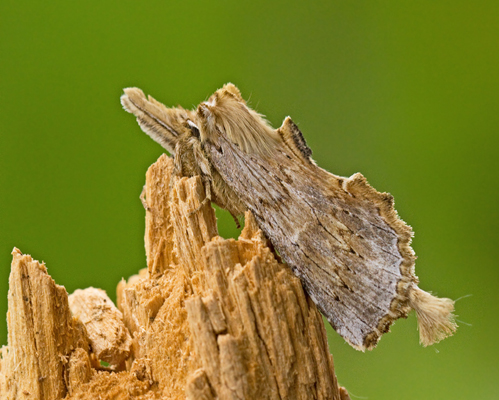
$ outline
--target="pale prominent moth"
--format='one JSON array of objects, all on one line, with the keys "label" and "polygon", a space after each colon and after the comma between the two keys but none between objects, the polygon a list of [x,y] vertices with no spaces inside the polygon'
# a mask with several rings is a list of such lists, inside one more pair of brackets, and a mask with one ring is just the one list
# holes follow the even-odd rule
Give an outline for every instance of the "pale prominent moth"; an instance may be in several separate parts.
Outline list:
[{"label": "pale prominent moth", "polygon": [[437,342],[457,330],[453,315],[453,300],[439,299],[420,289],[414,271],[415,254],[410,246],[412,231],[398,216],[393,206],[393,198],[390,194],[377,192],[359,172],[347,178],[334,175],[317,166],[300,130],[288,116],[279,129],[273,130],[261,115],[249,108],[235,85],[227,84],[194,110],[187,110],[180,107],[168,108],[136,88],[125,89],[121,101],[124,109],[135,115],[141,128],[173,156],[176,172],[180,177],[200,175],[205,186],[207,198],[237,217],[249,209],[279,254],[301,280],[305,289],[335,330],[356,349],[372,349],[397,318],[406,317],[413,308],[418,316],[421,344],[428,345]]}]

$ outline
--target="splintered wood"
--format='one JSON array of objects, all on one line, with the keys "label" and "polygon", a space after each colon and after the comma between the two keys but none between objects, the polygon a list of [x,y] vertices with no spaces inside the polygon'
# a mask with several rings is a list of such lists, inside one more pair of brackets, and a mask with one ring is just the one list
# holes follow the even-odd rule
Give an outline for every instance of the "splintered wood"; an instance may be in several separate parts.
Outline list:
[{"label": "splintered wood", "polygon": [[245,215],[245,227],[238,240],[218,237],[214,210],[206,200],[200,177],[175,179],[170,183],[173,167],[172,160],[164,155],[147,171],[145,193],[147,208],[145,242],[148,268],[118,285],[118,310],[103,291],[91,288],[75,292],[69,299],[64,288],[55,284],[42,265],[15,249],[10,279],[8,323],[9,341],[2,349],[0,363],[0,399],[207,399],[348,399],[348,393],[337,385],[322,318],[315,305],[304,292],[300,282],[269,248],[251,213]]},{"label": "splintered wood", "polygon": [[18,249],[14,249],[11,274],[9,279],[8,310],[7,318],[8,326],[8,348],[3,347],[1,371],[3,379],[1,398],[12,399],[58,399],[64,397],[67,391],[64,381],[65,364],[73,349],[76,339],[73,319],[68,304],[68,297],[64,287],[57,285],[47,273],[45,266],[34,260],[28,255],[22,255]]},{"label": "splintered wood", "polygon": [[129,332],[124,325],[122,314],[114,305],[111,300],[103,290],[90,287],[84,290],[77,290],[69,296],[69,302],[70,308],[74,316],[84,323],[92,350],[97,359],[108,363],[115,368],[119,368],[130,356],[131,344],[131,338]]}]

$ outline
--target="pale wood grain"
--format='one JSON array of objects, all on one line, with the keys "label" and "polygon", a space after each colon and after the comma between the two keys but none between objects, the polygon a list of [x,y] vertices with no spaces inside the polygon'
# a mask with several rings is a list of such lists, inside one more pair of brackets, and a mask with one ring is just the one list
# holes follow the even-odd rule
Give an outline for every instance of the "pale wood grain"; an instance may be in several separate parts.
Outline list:
[{"label": "pale wood grain", "polygon": [[[174,179],[171,186],[172,160],[163,155],[148,171],[145,191],[148,208],[146,222],[146,252],[148,268],[118,285],[118,311],[102,291],[91,288],[73,293],[70,301],[75,317],[71,317],[67,293],[52,282],[43,265],[15,252],[9,299],[9,347],[4,349],[0,369],[0,398],[13,399],[103,399],[207,399],[345,399],[337,383],[321,315],[290,269],[279,261],[250,213],[246,214],[246,225],[238,240],[218,237],[214,210],[205,200],[204,184],[199,177]],[[44,328],[46,349],[37,347],[34,325],[25,323],[26,315],[35,315],[27,305],[38,303],[43,299],[45,307],[36,318],[49,326]],[[44,383],[38,371],[51,369],[50,381],[54,396],[47,398]],[[22,369],[17,368],[12,356],[29,343]],[[126,369],[120,372],[102,368],[97,360],[105,360]],[[43,281],[43,289],[26,291],[26,287],[39,287],[38,280]],[[35,282],[23,286],[26,275]],[[21,322],[11,318],[14,312]],[[29,396],[21,394],[29,390]]]},{"label": "pale wood grain", "polygon": [[14,249],[9,284],[7,321],[8,325],[8,347],[3,349],[1,373],[4,381],[1,394],[1,399],[34,399],[55,400],[64,397],[67,391],[64,381],[64,375],[69,356],[79,338],[69,307],[67,294],[64,287],[57,285],[48,274],[45,266],[34,260],[28,255],[23,255],[18,249]]},{"label": "pale wood grain", "polygon": [[97,359],[108,363],[114,368],[123,369],[122,365],[130,356],[132,341],[129,332],[124,323],[122,314],[103,290],[91,287],[83,290],[77,290],[69,296],[69,303],[72,314],[82,322],[86,329],[89,340],[93,353]]}]

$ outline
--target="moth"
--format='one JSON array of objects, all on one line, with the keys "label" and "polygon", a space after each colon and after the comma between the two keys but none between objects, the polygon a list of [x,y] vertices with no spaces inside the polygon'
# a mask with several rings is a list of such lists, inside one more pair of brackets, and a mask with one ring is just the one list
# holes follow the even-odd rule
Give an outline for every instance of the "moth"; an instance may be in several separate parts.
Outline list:
[{"label": "moth", "polygon": [[126,88],[120,100],[125,110],[135,115],[141,129],[173,155],[176,174],[189,177],[200,175],[206,190],[206,199],[229,211],[235,218],[249,209],[254,215],[259,226],[282,258],[300,279],[306,291],[332,326],[350,345],[359,350],[372,349],[395,320],[406,317],[413,308],[417,313],[421,344],[427,346],[451,335],[457,328],[453,317],[454,301],[436,297],[420,289],[414,270],[415,255],[411,247],[412,229],[399,218],[391,194],[378,192],[370,186],[362,174],[357,173],[348,178],[337,176],[319,167],[311,157],[312,153],[297,125],[287,116],[280,128],[274,130],[262,116],[248,106],[235,85],[228,83],[192,111],[179,107],[168,108],[137,88]]}]

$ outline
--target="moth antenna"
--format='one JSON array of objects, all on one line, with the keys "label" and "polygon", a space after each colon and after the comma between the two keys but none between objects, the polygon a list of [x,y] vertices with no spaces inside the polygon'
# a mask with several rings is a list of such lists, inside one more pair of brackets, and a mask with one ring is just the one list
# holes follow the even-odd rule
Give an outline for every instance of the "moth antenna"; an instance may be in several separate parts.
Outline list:
[{"label": "moth antenna", "polygon": [[171,154],[174,154],[175,145],[178,141],[180,136],[186,129],[186,121],[192,113],[181,108],[168,108],[150,96],[147,98],[142,90],[135,88],[126,88],[121,98],[121,103],[126,111],[135,115],[142,130],[163,147]]},{"label": "moth antenna", "polygon": [[409,301],[412,308],[416,311],[418,322],[418,326],[420,334],[420,343],[425,347],[438,342],[453,334],[456,330],[458,326],[455,322],[455,317],[453,313],[454,309],[454,301],[447,298],[438,298],[422,290],[413,284],[409,291]]}]

